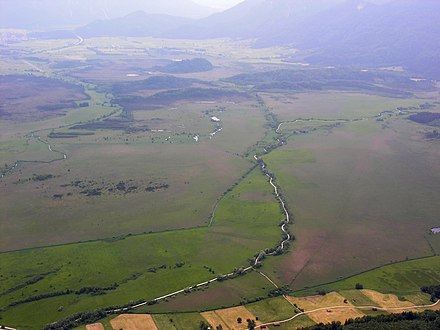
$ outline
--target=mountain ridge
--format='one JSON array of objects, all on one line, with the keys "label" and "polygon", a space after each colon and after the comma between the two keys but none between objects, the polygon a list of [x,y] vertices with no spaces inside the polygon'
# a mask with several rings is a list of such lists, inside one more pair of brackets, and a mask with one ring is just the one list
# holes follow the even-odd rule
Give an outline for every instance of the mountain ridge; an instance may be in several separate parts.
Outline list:
[{"label": "mountain ridge", "polygon": [[136,11],[144,11],[150,14],[167,14],[173,16],[180,16],[190,18],[198,18],[205,17],[215,12],[214,9],[200,5],[190,0],[163,0],[159,1],[151,0],[126,0],[122,2],[118,0],[55,0],[22,0],[18,1],[12,0],[4,0],[0,2],[0,28],[48,29],[56,29],[86,25],[96,20],[120,18]]}]

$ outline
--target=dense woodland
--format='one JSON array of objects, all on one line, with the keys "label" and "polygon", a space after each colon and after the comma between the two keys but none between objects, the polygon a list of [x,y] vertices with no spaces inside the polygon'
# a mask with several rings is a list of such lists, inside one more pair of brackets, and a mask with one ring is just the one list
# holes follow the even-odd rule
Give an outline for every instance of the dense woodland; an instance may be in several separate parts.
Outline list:
[{"label": "dense woodland", "polygon": [[212,70],[214,67],[208,60],[201,58],[194,58],[194,59],[175,61],[165,66],[161,67],[157,67],[153,68],[153,70],[165,73],[179,74],[188,73],[204,72]]},{"label": "dense woodland", "polygon": [[440,113],[425,112],[422,112],[415,114],[408,117],[410,120],[421,124],[425,124],[435,126],[440,126]]}]

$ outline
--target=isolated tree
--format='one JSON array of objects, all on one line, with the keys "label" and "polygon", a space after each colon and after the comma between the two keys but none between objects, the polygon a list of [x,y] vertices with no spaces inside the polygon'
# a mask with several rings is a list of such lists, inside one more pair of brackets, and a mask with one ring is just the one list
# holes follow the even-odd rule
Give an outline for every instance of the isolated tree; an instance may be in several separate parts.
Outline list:
[{"label": "isolated tree", "polygon": [[254,330],[256,325],[256,324],[255,320],[247,319],[248,329],[250,330]]},{"label": "isolated tree", "polygon": [[240,317],[237,318],[237,323],[240,324],[242,323],[242,318]]},{"label": "isolated tree", "polygon": [[206,322],[202,321],[201,320],[199,328],[202,330],[206,330],[210,329],[209,323],[208,325]]}]

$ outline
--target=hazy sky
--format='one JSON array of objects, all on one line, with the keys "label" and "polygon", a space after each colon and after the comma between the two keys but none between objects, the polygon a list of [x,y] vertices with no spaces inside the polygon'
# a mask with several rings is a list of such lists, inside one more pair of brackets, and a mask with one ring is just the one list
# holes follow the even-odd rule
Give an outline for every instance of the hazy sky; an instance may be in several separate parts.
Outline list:
[{"label": "hazy sky", "polygon": [[193,0],[194,2],[205,5],[215,8],[227,9],[243,1],[244,0]]}]

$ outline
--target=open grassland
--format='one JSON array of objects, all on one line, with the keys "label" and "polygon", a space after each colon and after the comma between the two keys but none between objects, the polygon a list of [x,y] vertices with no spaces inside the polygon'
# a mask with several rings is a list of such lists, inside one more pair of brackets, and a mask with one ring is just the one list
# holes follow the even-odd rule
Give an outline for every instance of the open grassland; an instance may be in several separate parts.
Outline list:
[{"label": "open grassland", "polygon": [[[247,163],[235,156],[216,149],[212,149],[207,145],[101,145],[101,146],[84,144],[64,149],[70,157],[65,161],[51,164],[21,165],[20,170],[5,178],[1,184],[2,196],[2,213],[5,217],[2,225],[7,238],[1,242],[2,250],[11,250],[35,246],[57,244],[145,232],[185,228],[207,225],[214,201],[246,171]],[[54,177],[45,181],[18,181],[33,178],[34,173],[44,175],[53,175]],[[51,232],[47,232],[47,227],[51,227]],[[57,199],[54,195],[62,195]]]},{"label": "open grassland", "polygon": [[246,305],[246,308],[262,322],[265,323],[270,322],[276,320],[281,320],[290,318],[295,312],[295,308],[283,297],[278,297],[274,298],[268,299],[262,301]]},{"label": "open grassland", "polygon": [[148,77],[156,65],[163,65],[177,59],[190,59],[196,57],[205,57],[215,64],[213,71],[180,75],[187,77],[196,78],[210,81],[228,77],[242,72],[255,66],[265,68],[269,66],[276,67],[283,63],[282,59],[295,53],[295,49],[279,48],[264,48],[254,49],[251,42],[247,40],[232,40],[220,39],[195,42],[190,40],[169,40],[149,38],[100,38],[86,39],[83,43],[78,45],[78,39],[66,40],[30,40],[8,46],[15,52],[26,59],[10,61],[6,58],[0,59],[0,71],[7,73],[20,73],[25,72],[38,73],[55,72],[64,75],[68,74],[81,80],[90,81],[129,81]]},{"label": "open grassland", "polygon": [[[50,164],[20,163],[18,169],[0,182],[4,202],[0,206],[5,217],[3,227],[6,238],[0,243],[2,251],[36,246],[67,243],[122,235],[193,227],[206,225],[217,199],[246,172],[250,165],[241,155],[263,135],[264,115],[250,102],[242,104],[182,104],[182,108],[135,114],[135,122],[148,127],[152,131],[134,132],[108,129],[92,130],[64,129],[52,131],[47,130],[38,134],[51,144],[51,148],[67,154],[67,160]],[[61,158],[62,154],[54,153],[35,138],[27,138],[27,142],[6,142],[2,150],[12,163],[18,159],[48,161]],[[223,130],[211,136],[217,128],[210,118],[215,115],[221,117]],[[31,180],[36,175],[52,175],[51,180],[39,181]],[[144,191],[151,186],[165,187],[152,191]],[[64,134],[80,134],[72,138],[62,138]],[[122,181],[128,190],[116,187]],[[61,138],[50,138],[51,134],[58,134]],[[45,228],[49,226],[53,229],[49,234]]]},{"label": "open grassland", "polygon": [[[67,127],[79,122],[85,122],[108,116],[119,111],[118,107],[110,105],[105,95],[92,90],[86,89],[87,100],[83,101],[77,100],[72,104],[64,103],[59,105],[61,108],[56,112],[45,117],[39,114],[42,110],[35,109],[35,105],[30,105],[25,102],[31,102],[26,99],[20,101],[26,112],[25,118],[29,120],[16,120],[15,117],[4,117],[0,118],[0,155],[3,163],[2,166],[9,167],[17,161],[38,162],[48,162],[55,159],[58,159],[60,155],[50,151],[47,145],[38,140],[39,137],[48,142],[47,136],[54,128]],[[50,96],[50,88],[43,93],[39,93],[38,97],[42,99]],[[52,142],[54,149],[60,150],[63,146],[59,146]],[[88,106],[77,107],[77,104],[86,102]],[[34,95],[32,91],[29,95]],[[13,112],[16,110],[8,109]]]},{"label": "open grassland", "polygon": [[[422,286],[436,285],[440,280],[440,256],[426,258],[396,263],[382,267],[336,282],[307,289],[300,291],[301,295],[305,295],[320,291],[320,290],[329,291],[335,290],[340,291],[353,289],[357,283],[362,284],[365,289],[373,289],[383,293],[391,293],[403,297],[408,297],[408,300],[415,299],[420,299],[419,293]],[[418,300],[413,302],[420,303],[427,303],[428,301],[424,300],[422,301]]]},{"label": "open grassland", "polygon": [[[15,302],[34,296],[59,291],[72,290],[77,291],[84,287],[113,288],[104,290],[105,295],[96,295],[72,293],[42,300],[20,304],[14,307],[8,307],[1,315],[6,323],[24,327],[36,327],[74,313],[104,306],[122,304],[139,299],[152,299],[164,294],[202,282],[221,274],[229,273],[234,267],[245,266],[249,263],[248,258],[264,248],[275,246],[280,236],[279,221],[282,217],[278,204],[271,194],[271,187],[258,168],[251,173],[219,203],[212,227],[131,237],[120,239],[68,245],[0,254],[2,279],[1,284],[1,305],[5,307]],[[37,316],[33,315],[37,305],[40,312]]]},{"label": "open grassland", "polygon": [[[85,101],[76,100],[75,104],[86,102],[89,105],[85,107],[68,107],[63,109],[65,112],[61,115],[49,118],[38,120],[28,121],[1,119],[0,122],[0,126],[2,133],[1,142],[11,139],[22,138],[26,135],[32,132],[38,133],[51,130],[70,126],[79,122],[86,122],[105,117],[118,112],[120,108],[109,103],[110,101],[105,94],[97,92],[95,90],[86,88],[85,93],[91,98]],[[95,88],[92,86],[86,86],[90,88]],[[43,93],[41,97],[45,96]]]},{"label": "open grassland", "polygon": [[187,313],[185,314],[161,314],[153,315],[154,320],[158,329],[161,330],[169,329],[172,330],[178,330],[183,329],[196,330],[200,329],[200,323],[207,321],[198,313]]},{"label": "open grassland", "polygon": [[[427,100],[388,98],[357,93],[336,92],[289,94],[261,94],[262,99],[243,96],[225,101],[222,88],[233,90],[237,87],[221,79],[244,72],[273,69],[294,52],[283,49],[251,49],[247,41],[212,40],[204,42],[159,40],[148,38],[96,38],[77,45],[77,40],[25,42],[10,46],[19,58],[14,63],[0,58],[0,73],[26,73],[58,79],[84,89],[84,95],[69,95],[65,89],[54,94],[73,101],[55,116],[44,116],[28,122],[0,120],[0,157],[7,167],[19,160],[60,161],[49,163],[19,163],[17,168],[0,181],[1,251],[24,250],[0,253],[0,313],[1,321],[20,328],[40,328],[45,324],[78,312],[154,298],[208,280],[242,266],[248,266],[253,255],[266,248],[274,247],[281,238],[280,222],[284,217],[265,176],[257,168],[250,172],[253,154],[269,153],[263,157],[296,220],[292,230],[297,239],[289,254],[264,260],[263,270],[280,286],[288,283],[303,296],[334,289],[341,293],[311,298],[293,298],[311,308],[349,300],[351,317],[375,312],[354,309],[364,303],[393,304],[426,303],[427,297],[419,292],[420,286],[439,283],[438,257],[398,263],[337,282],[332,281],[392,262],[432,255],[440,252],[440,235],[429,235],[430,228],[438,226],[440,174],[438,142],[424,140],[425,126],[407,122],[404,115],[387,114],[379,118],[366,118],[399,107],[419,106]],[[208,312],[203,316],[198,312],[248,303],[271,295],[272,284],[255,271],[235,279],[213,283],[154,305],[141,307],[135,312],[166,313],[139,317],[120,317],[113,321],[113,328],[145,327],[146,318],[160,329],[198,329],[201,321],[222,322],[228,328],[234,328],[238,316],[270,321],[291,317],[296,311],[288,301],[279,297],[232,309]],[[152,110],[154,104],[142,104],[160,88],[133,90],[127,94],[142,97],[133,111],[120,108],[112,92],[115,84],[162,76],[151,71],[154,66],[201,56],[214,63],[214,70],[200,73],[178,74],[176,78],[203,79],[187,83],[192,87],[213,87],[217,99],[194,98],[178,91],[161,94],[162,110]],[[343,320],[347,313],[321,311],[312,317],[302,316],[279,327],[283,329],[295,329],[322,321]],[[352,290],[357,282],[380,292]],[[273,151],[279,137],[287,143]],[[278,120],[283,122],[278,131],[270,129]],[[101,321],[105,329],[112,329],[109,319]],[[212,116],[220,117],[220,122],[211,121]],[[310,121],[295,121],[301,118],[315,119]],[[184,311],[197,313],[165,314]],[[62,245],[42,248],[36,246]]]},{"label": "open grassland", "polygon": [[267,105],[278,117],[280,121],[290,121],[298,119],[353,119],[362,117],[373,116],[383,111],[395,110],[398,107],[418,106],[426,101],[418,99],[408,99],[390,98],[373,95],[362,94],[358,93],[338,92],[319,92],[287,94],[283,93],[277,94],[273,93],[269,94],[261,94]]},{"label": "open grassland", "polygon": [[[274,172],[287,202],[295,215],[293,230],[297,238],[294,248],[281,263],[278,274],[283,282],[288,282],[296,289],[331,281],[395,261],[433,255],[437,252],[426,238],[437,240],[433,235],[429,235],[430,229],[438,224],[439,205],[436,200],[440,188],[439,164],[438,159],[440,151],[438,144],[426,141],[419,133],[419,129],[400,116],[390,116],[382,122],[372,119],[349,123],[331,130],[324,129],[292,136],[286,145],[264,157],[270,170]],[[373,112],[380,113],[380,107]]]}]

